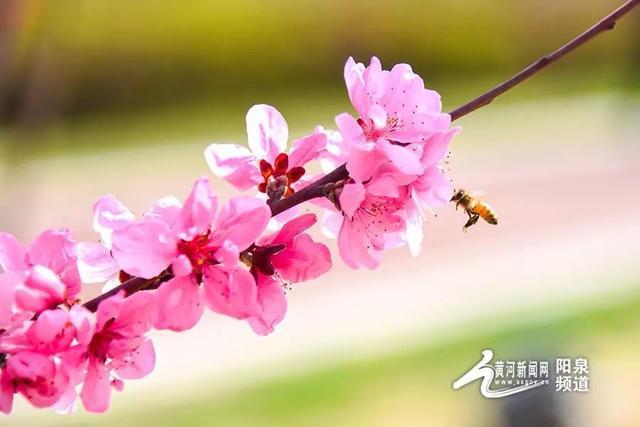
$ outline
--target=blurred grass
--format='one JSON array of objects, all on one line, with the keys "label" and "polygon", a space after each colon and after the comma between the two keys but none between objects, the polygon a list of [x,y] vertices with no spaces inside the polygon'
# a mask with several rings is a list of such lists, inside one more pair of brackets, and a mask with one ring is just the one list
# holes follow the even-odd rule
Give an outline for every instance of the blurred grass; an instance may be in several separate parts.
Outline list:
[{"label": "blurred grass", "polygon": [[[51,424],[136,426],[143,420],[146,425],[162,426],[179,425],[202,426],[301,426],[352,425],[362,426],[399,425],[469,426],[494,425],[502,400],[486,400],[480,397],[477,382],[459,391],[453,391],[450,384],[479,359],[481,350],[488,347],[493,349],[497,359],[528,360],[552,360],[559,356],[570,357],[585,356],[591,358],[592,372],[605,367],[596,365],[606,360],[602,353],[619,351],[621,357],[637,349],[640,329],[640,295],[637,291],[615,301],[593,306],[564,306],[559,302],[547,312],[563,313],[552,319],[539,313],[523,313],[516,322],[493,332],[490,320],[464,329],[478,332],[472,335],[451,338],[442,343],[404,350],[392,355],[371,360],[363,359],[354,355],[349,362],[260,384],[228,394],[184,390],[185,395],[198,395],[195,399],[160,405],[147,404],[144,409],[113,409],[111,413],[98,417],[67,417]],[[606,393],[606,384],[597,384],[592,375],[592,393]]]}]

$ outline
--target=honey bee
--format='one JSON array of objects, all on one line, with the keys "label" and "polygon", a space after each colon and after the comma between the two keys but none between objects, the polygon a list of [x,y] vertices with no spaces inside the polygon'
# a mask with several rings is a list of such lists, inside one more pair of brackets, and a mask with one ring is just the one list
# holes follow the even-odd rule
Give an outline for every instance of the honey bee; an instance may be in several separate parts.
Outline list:
[{"label": "honey bee", "polygon": [[456,210],[460,205],[465,210],[469,217],[469,219],[462,229],[465,230],[476,223],[481,216],[486,222],[494,225],[498,223],[498,218],[496,213],[489,205],[467,191],[462,189],[458,189],[451,198],[451,202],[456,202]]}]

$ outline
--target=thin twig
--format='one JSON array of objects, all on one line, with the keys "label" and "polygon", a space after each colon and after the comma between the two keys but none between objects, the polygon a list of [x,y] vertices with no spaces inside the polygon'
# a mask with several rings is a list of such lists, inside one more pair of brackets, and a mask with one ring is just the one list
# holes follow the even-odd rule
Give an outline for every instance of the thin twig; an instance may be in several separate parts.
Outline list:
[{"label": "thin twig", "polygon": [[[553,52],[544,56],[523,70],[499,85],[450,112],[451,119],[455,120],[472,112],[490,103],[496,98],[540,71],[601,33],[614,28],[616,21],[640,4],[640,0],[629,0],[613,12],[574,39]],[[311,199],[325,196],[324,186],[328,184],[347,179],[349,175],[345,163],[328,174],[311,184],[288,197],[269,204],[273,216]],[[153,279],[144,279],[136,277],[129,279],[117,287],[85,303],[84,306],[91,311],[96,311],[99,303],[123,290],[127,296],[139,290],[156,288],[172,277],[171,273],[166,272]]]},{"label": "thin twig", "polygon": [[110,297],[115,295],[121,291],[125,291],[125,295],[129,295],[144,287],[148,281],[150,280],[138,277],[133,277],[120,285],[90,300],[83,304],[86,309],[93,312],[97,310],[99,304],[104,300]]},{"label": "thin twig", "polygon": [[640,3],[640,0],[629,0],[613,12],[601,20],[584,32],[569,42],[553,52],[539,59],[512,77],[490,90],[462,105],[449,113],[453,121],[489,104],[496,98],[540,71],[564,56],[587,42],[601,33],[614,28],[617,21]]},{"label": "thin twig", "polygon": [[289,209],[294,206],[308,200],[319,197],[325,196],[324,187],[326,184],[333,183],[348,178],[349,175],[345,163],[328,174],[313,183],[289,196],[274,202],[269,205],[273,217],[274,216],[282,212]]}]

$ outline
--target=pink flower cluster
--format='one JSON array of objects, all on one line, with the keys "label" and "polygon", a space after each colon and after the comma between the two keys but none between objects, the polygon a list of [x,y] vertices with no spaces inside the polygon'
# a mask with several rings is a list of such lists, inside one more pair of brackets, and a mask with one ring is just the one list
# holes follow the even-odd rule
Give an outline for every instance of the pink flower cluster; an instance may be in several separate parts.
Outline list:
[{"label": "pink flower cluster", "polygon": [[[247,322],[258,335],[270,334],[288,310],[285,290],[291,284],[314,279],[331,270],[332,262],[328,247],[312,238],[308,231],[317,221],[316,214],[289,209],[273,218],[270,208],[345,163],[349,176],[322,188],[325,198],[313,200],[324,213],[323,226],[326,233],[337,238],[340,256],[351,268],[376,268],[385,249],[407,245],[415,256],[421,247],[424,210],[436,208],[449,200],[453,190],[440,165],[456,129],[450,129],[450,116],[442,113],[439,94],[426,88],[421,78],[405,63],[384,71],[376,57],[368,67],[348,59],[344,73],[349,96],[357,115],[345,113],[336,116],[337,131],[318,127],[309,135],[296,139],[287,150],[288,128],[284,117],[273,107],[259,104],[251,108],[247,115],[248,145],[212,144],[204,153],[212,172],[240,190],[254,189],[257,194],[237,196],[220,205],[207,177],[198,178],[184,202],[170,196],[159,200],[138,218],[112,195],[100,198],[93,207],[93,224],[100,242],[75,242],[68,230],[46,230],[26,248],[11,234],[0,233],[0,407],[7,414],[17,392],[35,406],[70,411],[79,399],[87,411],[102,412],[109,408],[111,388],[122,391],[124,380],[142,378],[154,369],[155,351],[148,334],[151,329],[181,331],[194,327],[206,309]],[[97,306],[79,302],[83,285],[93,283],[107,284]],[[320,165],[313,176],[308,173],[312,160]]]}]

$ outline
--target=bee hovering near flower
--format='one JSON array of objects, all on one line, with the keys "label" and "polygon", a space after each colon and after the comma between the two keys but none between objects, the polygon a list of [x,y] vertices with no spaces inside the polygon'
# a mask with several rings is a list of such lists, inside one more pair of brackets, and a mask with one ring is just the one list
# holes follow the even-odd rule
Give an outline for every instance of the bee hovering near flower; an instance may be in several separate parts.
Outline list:
[{"label": "bee hovering near flower", "polygon": [[465,230],[476,223],[480,217],[490,224],[496,225],[498,222],[498,218],[496,212],[486,203],[462,188],[456,191],[451,199],[451,202],[456,202],[456,210],[460,205],[465,210],[469,217],[469,219],[462,229]]}]

